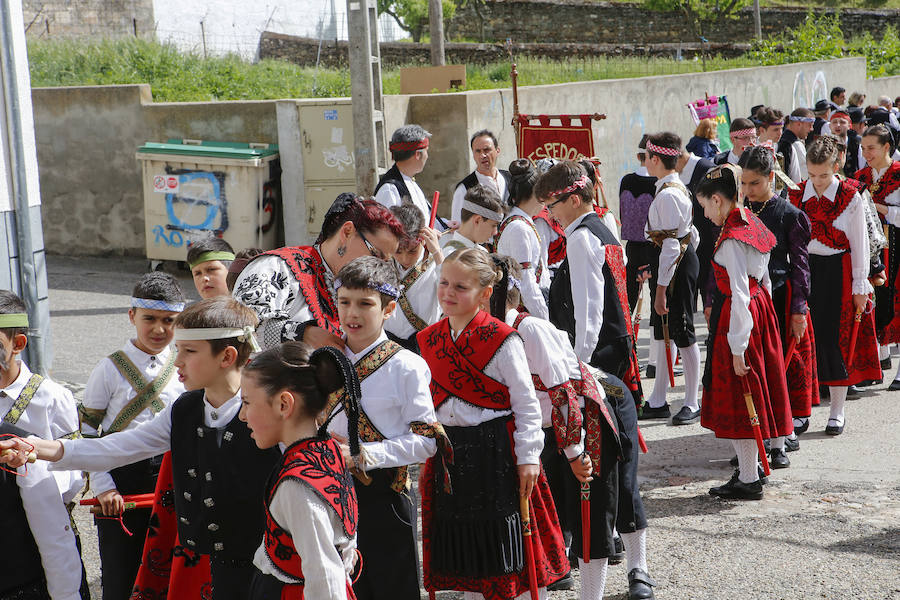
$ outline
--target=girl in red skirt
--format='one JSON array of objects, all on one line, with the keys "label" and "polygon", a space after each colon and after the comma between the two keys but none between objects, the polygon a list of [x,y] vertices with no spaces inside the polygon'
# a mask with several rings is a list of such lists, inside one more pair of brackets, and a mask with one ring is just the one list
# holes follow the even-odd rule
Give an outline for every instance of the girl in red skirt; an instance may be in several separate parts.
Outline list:
[{"label": "girl in red skirt", "polygon": [[716,284],[710,321],[710,338],[701,411],[701,424],[715,433],[717,437],[731,439],[738,457],[738,469],[726,484],[711,489],[710,494],[725,498],[758,500],[764,496],[757,469],[758,451],[744,396],[744,384],[749,383],[763,438],[770,438],[774,448],[784,448],[784,437],[793,430],[778,323],[769,290],[768,259],[777,241],[759,218],[743,206],[738,196],[741,168],[731,165],[723,165],[710,171],[697,187],[697,195],[707,218],[722,228],[713,252],[713,270]]},{"label": "girl in red skirt", "polygon": [[[882,378],[873,312],[870,308],[869,297],[873,290],[868,278],[870,267],[869,243],[864,210],[855,182],[839,181],[837,177],[839,150],[835,139],[822,137],[811,144],[807,153],[808,180],[801,183],[799,189],[790,191],[790,201],[810,218],[811,238],[809,245],[811,292],[808,301],[816,334],[815,343],[819,380],[830,388],[830,415],[825,431],[828,435],[839,435],[844,429],[844,407],[848,386],[867,380],[878,380]],[[855,318],[859,318],[853,362],[850,361],[852,331]]]},{"label": "girl in red skirt", "polygon": [[[484,596],[489,600],[510,600],[529,592],[526,547],[530,546],[540,589],[568,574],[569,569],[555,507],[540,462],[543,439],[541,411],[533,386],[523,342],[513,328],[486,313],[494,284],[501,278],[487,253],[478,248],[457,251],[444,260],[437,295],[446,318],[418,333],[419,348],[432,373],[431,389],[438,421],[442,423],[453,448],[453,462],[431,457],[427,463],[421,477],[424,569],[425,590],[457,590],[466,592],[465,599]],[[519,497],[530,499],[531,542],[524,541]]]}]

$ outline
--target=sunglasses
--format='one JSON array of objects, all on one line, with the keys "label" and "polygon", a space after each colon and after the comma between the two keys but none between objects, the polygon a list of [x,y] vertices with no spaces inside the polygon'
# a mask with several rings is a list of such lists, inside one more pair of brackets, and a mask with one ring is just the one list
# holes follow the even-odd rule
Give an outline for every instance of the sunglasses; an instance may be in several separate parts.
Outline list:
[{"label": "sunglasses", "polygon": [[378,249],[374,245],[369,242],[361,230],[357,230],[357,232],[372,256],[377,258],[381,260],[385,260],[385,255]]}]

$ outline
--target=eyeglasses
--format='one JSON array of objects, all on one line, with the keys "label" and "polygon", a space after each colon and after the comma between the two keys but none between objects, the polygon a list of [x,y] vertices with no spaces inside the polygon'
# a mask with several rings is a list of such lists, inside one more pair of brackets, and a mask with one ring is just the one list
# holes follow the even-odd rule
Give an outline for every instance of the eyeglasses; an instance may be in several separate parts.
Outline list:
[{"label": "eyeglasses", "polygon": [[381,260],[385,260],[385,255],[378,249],[374,245],[369,242],[361,230],[357,230],[357,232],[370,253],[370,255],[377,258]]},{"label": "eyeglasses", "polygon": [[561,202],[565,201],[570,196],[566,195],[568,196],[557,198],[554,202],[545,205],[548,210],[552,210],[553,207]]}]

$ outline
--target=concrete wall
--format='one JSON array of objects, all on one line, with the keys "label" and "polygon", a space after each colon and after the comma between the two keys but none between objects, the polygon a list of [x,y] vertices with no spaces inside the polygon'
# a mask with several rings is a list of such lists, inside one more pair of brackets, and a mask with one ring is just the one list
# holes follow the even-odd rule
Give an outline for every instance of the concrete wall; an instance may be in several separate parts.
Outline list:
[{"label": "concrete wall", "polygon": [[147,141],[163,141],[174,137],[212,140],[273,143],[277,141],[274,101],[190,103],[153,103],[149,85],[35,88],[32,95],[42,198],[45,240],[49,252],[61,254],[117,254],[144,255],[144,222],[141,166],[134,156],[137,148]]},{"label": "concrete wall", "polygon": [[893,99],[900,96],[900,76],[895,76],[891,77],[887,77],[868,80],[865,88],[866,98],[866,104],[876,104],[878,96],[885,95]]},{"label": "concrete wall", "polygon": [[152,35],[154,27],[153,0],[23,0],[24,23],[28,37],[54,38],[91,37],[112,37]]},{"label": "concrete wall", "polygon": [[[686,106],[688,101],[710,94],[727,94],[733,118],[747,116],[752,106],[761,103],[778,107],[788,112],[798,106],[810,106],[818,99],[826,96],[831,87],[839,84],[848,89],[866,89],[864,58],[854,58],[791,65],[656,77],[574,83],[519,88],[519,106],[522,113],[575,114],[599,112],[607,114],[608,119],[594,123],[595,151],[604,163],[601,168],[610,204],[618,207],[618,180],[638,165],[635,152],[642,133],[672,130],[688,140],[694,128]],[[427,195],[436,189],[444,196],[451,193],[455,183],[475,167],[468,149],[469,135],[486,127],[498,135],[502,152],[500,163],[507,164],[515,158],[516,150],[512,118],[512,92],[508,89],[409,97],[406,113],[408,122],[417,122],[434,133],[429,163],[417,180]]]},{"label": "concrete wall", "polygon": [[[148,85],[34,89],[33,98],[46,248],[51,253],[144,255],[142,174],[134,153],[143,142],[178,137],[226,141],[279,142],[275,101],[188,103],[151,103]],[[588,82],[520,88],[520,110],[535,113],[607,113],[608,119],[594,124],[596,152],[602,159],[608,199],[617,207],[617,184],[622,175],[638,166],[633,152],[642,134],[666,129],[677,131],[686,141],[694,128],[684,104],[707,93],[728,95],[733,117],[746,116],[753,105],[765,102],[785,110],[811,105],[835,85],[868,91],[870,98],[881,93],[900,94],[900,77],[867,82],[862,57],[813,63],[647,78]],[[443,195],[442,214],[449,210],[449,197],[456,182],[474,168],[468,145],[469,135],[482,128],[493,129],[500,138],[502,164],[508,164],[516,155],[512,125],[512,95],[509,89],[446,94],[385,97],[387,131],[406,123],[419,123],[433,133],[429,164],[417,180],[427,195],[436,189]],[[282,163],[284,171],[295,167]]]},{"label": "concrete wall", "polygon": [[[698,43],[686,44],[590,44],[568,43],[513,43],[513,54],[518,58],[528,57],[559,61],[593,59],[599,56],[637,56],[642,57],[657,56],[670,58],[680,51],[686,60],[700,55],[701,50],[727,57],[739,56],[749,49],[749,44],[710,44],[703,48]],[[291,36],[265,31],[259,39],[259,57],[285,60],[303,66],[348,67],[348,42],[331,40],[323,42],[314,38]],[[508,61],[509,53],[504,43],[445,43],[446,64],[482,64]],[[430,44],[406,42],[381,42],[380,47],[381,60],[385,66],[431,65]]]},{"label": "concrete wall", "polygon": [[[484,41],[504,42],[508,37],[515,41],[536,40],[550,40],[560,42],[651,44],[665,42],[688,42],[697,40],[681,12],[662,13],[648,10],[639,3],[606,2],[591,0],[490,0],[477,6],[484,17],[483,23],[474,10],[475,4],[470,2],[466,8],[458,11],[448,26],[448,35]],[[882,10],[842,9],[839,13],[845,36],[850,37],[869,32],[878,37],[886,24],[900,24],[900,10]],[[713,42],[751,42],[754,34],[751,8],[741,10],[736,19],[705,25],[704,36]],[[777,34],[804,22],[808,8],[767,8],[761,11],[761,27],[764,36]],[[835,14],[835,9],[819,9],[816,14]]]}]

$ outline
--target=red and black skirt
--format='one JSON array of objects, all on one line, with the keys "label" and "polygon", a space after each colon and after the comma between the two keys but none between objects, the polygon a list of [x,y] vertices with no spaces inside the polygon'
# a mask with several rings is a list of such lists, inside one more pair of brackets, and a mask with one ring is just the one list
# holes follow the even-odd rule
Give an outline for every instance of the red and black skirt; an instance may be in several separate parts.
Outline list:
[{"label": "red and black skirt", "polygon": [[[427,591],[452,590],[482,593],[487,600],[510,600],[529,590],[518,495],[519,484],[511,437],[513,417],[503,417],[471,427],[444,426],[454,450],[454,464],[444,465],[438,457],[427,460],[421,476],[424,584]],[[544,587],[565,575],[570,570],[555,506],[542,469],[530,499],[531,529],[538,585]],[[448,469],[453,488],[451,495],[443,487],[443,468]]]},{"label": "red and black skirt", "polygon": [[874,316],[872,311],[864,313],[859,326],[853,363],[848,366],[851,333],[855,313],[852,296],[852,277],[851,256],[849,252],[831,256],[809,255],[811,282],[811,291],[808,302],[814,328],[816,333],[815,343],[819,382],[831,386],[848,386],[867,380],[877,380],[882,378],[875,328]]},{"label": "red and black skirt", "polygon": [[[793,430],[791,408],[788,395],[778,322],[768,290],[751,278],[750,283],[751,300],[748,307],[754,322],[744,359],[751,372],[747,375],[763,439],[791,434]],[[718,289],[714,293],[709,329],[715,333],[708,337],[708,350],[704,380],[704,390],[701,408],[701,424],[715,433],[716,437],[731,439],[752,439],[754,435],[745,401],[742,380],[734,373],[732,352],[727,339],[732,300]]]},{"label": "red and black skirt", "polygon": [[[810,309],[806,314],[806,331],[802,339],[797,342],[792,356],[785,356],[786,378],[793,418],[805,418],[811,416],[811,407],[820,405],[818,374],[815,349],[815,335]],[[783,349],[787,352],[791,339],[790,327],[791,317],[791,283],[789,282],[772,291],[772,299],[779,322],[779,331],[781,335]]]}]

